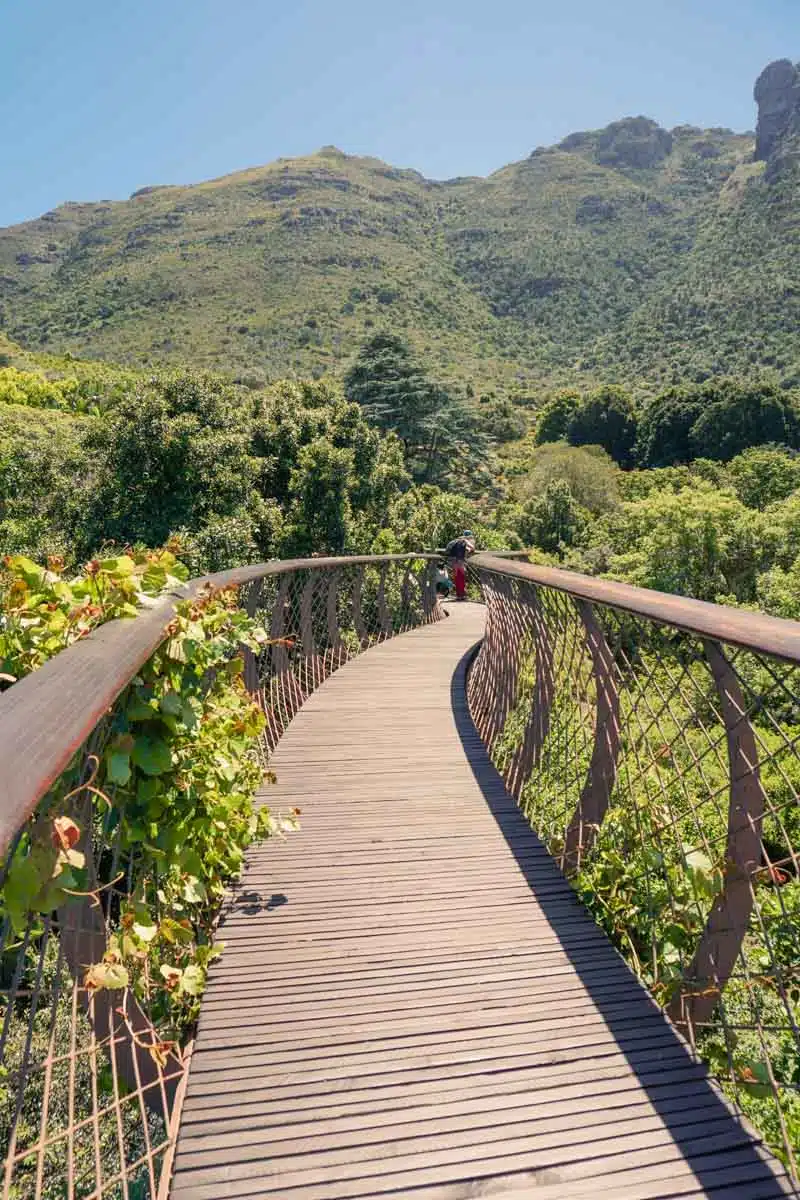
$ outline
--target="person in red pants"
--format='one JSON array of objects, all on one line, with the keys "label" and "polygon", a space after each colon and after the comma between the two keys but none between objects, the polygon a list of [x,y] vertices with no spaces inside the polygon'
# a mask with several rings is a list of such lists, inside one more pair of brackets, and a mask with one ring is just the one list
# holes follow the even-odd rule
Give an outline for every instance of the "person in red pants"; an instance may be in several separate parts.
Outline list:
[{"label": "person in red pants", "polygon": [[451,567],[455,588],[457,600],[462,601],[466,600],[466,576],[465,565],[467,557],[476,551],[474,537],[471,531],[465,531],[460,537],[455,539],[448,544],[446,551]]}]

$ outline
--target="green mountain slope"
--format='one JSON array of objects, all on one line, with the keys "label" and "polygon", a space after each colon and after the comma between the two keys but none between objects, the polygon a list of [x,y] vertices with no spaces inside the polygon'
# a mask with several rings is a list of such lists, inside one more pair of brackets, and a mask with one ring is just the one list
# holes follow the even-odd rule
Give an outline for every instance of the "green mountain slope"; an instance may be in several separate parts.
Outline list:
[{"label": "green mountain slope", "polygon": [[389,326],[415,343],[439,374],[507,384],[563,379],[577,369],[591,378],[629,379],[646,374],[648,385],[689,372],[697,375],[773,367],[783,379],[800,379],[800,356],[794,335],[800,313],[797,174],[795,158],[785,150],[796,126],[773,124],[762,163],[753,163],[754,136],[682,126],[669,132],[643,117],[572,136],[488,177],[434,182],[374,159],[350,157],[330,146],[306,158],[285,160],[199,185],[144,189],[125,202],[66,205],[33,221],[0,231],[0,329],[26,346],[140,364],[185,361],[255,377],[339,371],[371,329]]}]

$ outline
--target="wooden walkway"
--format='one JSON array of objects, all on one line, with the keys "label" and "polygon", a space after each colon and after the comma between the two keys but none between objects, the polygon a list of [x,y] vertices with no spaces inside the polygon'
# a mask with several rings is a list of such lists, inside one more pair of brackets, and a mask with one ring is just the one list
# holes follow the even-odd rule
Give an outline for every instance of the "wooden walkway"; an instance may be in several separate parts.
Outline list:
[{"label": "wooden walkway", "polygon": [[620,1198],[721,1196],[749,1200],[794,1194],[752,1134],[740,1126],[622,961],[582,908],[516,809],[486,757],[466,712],[463,685],[468,650],[482,635],[483,609],[467,604],[450,606],[450,619],[385,643],[348,664],[321,687],[294,719],[273,760],[279,783],[265,794],[271,806],[302,808],[302,832],[253,852],[224,922],[225,953],[211,974],[190,1075],[171,1191],[174,1200],[270,1197],[297,1200],[392,1196],[416,1200]]}]

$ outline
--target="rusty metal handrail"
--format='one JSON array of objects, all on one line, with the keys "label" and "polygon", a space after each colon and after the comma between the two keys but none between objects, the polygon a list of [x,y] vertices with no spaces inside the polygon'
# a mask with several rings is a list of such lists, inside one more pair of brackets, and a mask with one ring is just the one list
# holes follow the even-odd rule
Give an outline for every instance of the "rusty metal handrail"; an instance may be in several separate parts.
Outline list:
[{"label": "rusty metal handrail", "polygon": [[769,655],[787,662],[800,663],[800,622],[725,606],[560,569],[513,561],[509,556],[478,551],[470,560],[473,566],[564,593],[594,603],[621,610],[657,623]]},{"label": "rusty metal handrail", "polygon": [[470,559],[469,570],[488,604],[486,635],[468,678],[468,699],[474,722],[508,787],[581,897],[668,1014],[708,1061],[726,1089],[796,1174],[800,1150],[800,1083],[791,1065],[800,1055],[800,623],[481,553]]},{"label": "rusty metal handrail", "polygon": [[38,803],[143,664],[161,644],[178,602],[192,598],[204,589],[247,585],[261,579],[302,570],[319,570],[436,558],[428,552],[397,555],[324,557],[275,561],[237,568],[197,578],[158,600],[152,607],[143,609],[135,619],[117,619],[99,627],[87,638],[72,645],[0,695],[0,856],[22,824],[32,815]]}]

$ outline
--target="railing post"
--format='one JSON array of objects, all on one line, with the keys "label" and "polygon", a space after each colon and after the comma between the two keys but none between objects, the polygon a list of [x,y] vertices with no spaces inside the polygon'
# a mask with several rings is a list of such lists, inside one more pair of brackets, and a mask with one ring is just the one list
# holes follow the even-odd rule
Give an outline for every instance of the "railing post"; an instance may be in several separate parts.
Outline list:
[{"label": "railing post", "polygon": [[376,600],[380,630],[383,637],[390,637],[393,632],[393,623],[391,615],[388,608],[386,597],[386,583],[389,566],[388,562],[381,565],[378,591]]},{"label": "railing post", "polygon": [[[259,684],[257,655],[248,647],[242,647],[242,654],[244,666],[243,675],[244,682],[248,692],[252,695],[256,694]],[[263,586],[263,580],[259,579],[249,585],[244,606],[247,615],[252,618],[256,612],[261,598]]]},{"label": "railing post", "polygon": [[300,635],[303,671],[303,685],[307,692],[314,691],[324,676],[316,649],[313,627],[313,599],[318,580],[317,572],[311,570],[302,590],[300,602]]},{"label": "railing post", "polygon": [[469,675],[468,684],[468,699],[472,718],[481,739],[487,746],[491,704],[497,684],[498,647],[497,642],[500,622],[499,603],[497,599],[495,577],[491,576],[488,580],[482,578],[481,586],[486,607],[486,618],[484,635],[478,656]]},{"label": "railing post", "polygon": [[620,707],[613,655],[591,604],[584,600],[576,600],[576,605],[585,630],[587,645],[591,654],[596,691],[596,702],[593,749],[587,775],[578,805],[567,829],[562,856],[562,867],[566,874],[572,874],[579,869],[583,859],[590,850],[607,809],[616,779],[616,771],[621,739],[619,721]]},{"label": "railing post", "polygon": [[410,624],[410,617],[412,602],[412,581],[415,579],[409,565],[405,566],[401,587],[401,629],[407,628]]},{"label": "railing post", "polygon": [[421,584],[423,613],[426,623],[430,623],[438,619],[438,596],[435,588],[433,564],[426,559],[422,568],[420,580]]},{"label": "railing post", "polygon": [[168,1125],[182,1068],[180,1058],[174,1058],[174,1069],[165,1073],[147,1048],[160,1041],[152,1024],[130,988],[125,989],[123,1005],[118,994],[104,989],[91,994],[84,986],[84,978],[90,966],[102,962],[108,948],[108,935],[103,909],[97,895],[98,882],[93,847],[93,806],[91,794],[85,794],[75,805],[75,819],[81,831],[78,847],[85,856],[89,894],[72,897],[56,911],[63,955],[83,1002],[83,1008],[99,1045],[104,1046],[109,1057],[113,1056],[116,1070],[131,1093],[139,1093],[148,1109]]},{"label": "railing post", "polygon": [[530,589],[529,607],[532,614],[533,645],[535,657],[535,682],[530,711],[520,746],[513,756],[507,772],[507,784],[514,798],[519,800],[525,783],[533,770],[538,765],[549,732],[550,716],[554,692],[553,648],[544,610],[536,586]]},{"label": "railing post", "polygon": [[747,930],[754,903],[752,876],[761,868],[761,829],[764,810],[764,795],[760,780],[758,750],[741,689],[734,671],[717,642],[705,639],[704,647],[715,683],[726,732],[729,768],[729,805],[723,889],[714,902],[699,943],[691,962],[684,972],[680,990],[671,1001],[667,1011],[675,1023],[693,1028],[708,1022],[733,969]]},{"label": "railing post", "polygon": [[364,578],[364,566],[358,566],[355,570],[352,588],[352,617],[354,629],[361,645],[362,649],[367,647],[369,643],[369,634],[363,619],[362,606],[362,598]]},{"label": "railing post", "polygon": [[341,577],[341,572],[337,569],[329,571],[326,602],[326,616],[327,632],[331,662],[331,670],[335,670],[346,660],[347,654],[341,638],[341,633],[339,625],[338,610],[339,585]]},{"label": "railing post", "polygon": [[485,741],[490,753],[502,731],[513,704],[519,669],[519,639],[514,636],[512,609],[515,581],[502,578],[497,582],[496,594],[496,612],[497,648],[492,650],[496,667],[493,693],[493,702],[487,715]]},{"label": "railing post", "polygon": [[277,692],[276,699],[281,703],[276,715],[278,719],[273,722],[272,739],[273,746],[303,701],[302,689],[291,668],[289,653],[285,640],[287,634],[285,618],[293,582],[295,577],[294,572],[287,572],[281,576],[277,591],[270,629],[271,651],[271,673]]}]

